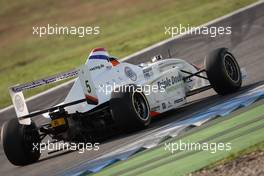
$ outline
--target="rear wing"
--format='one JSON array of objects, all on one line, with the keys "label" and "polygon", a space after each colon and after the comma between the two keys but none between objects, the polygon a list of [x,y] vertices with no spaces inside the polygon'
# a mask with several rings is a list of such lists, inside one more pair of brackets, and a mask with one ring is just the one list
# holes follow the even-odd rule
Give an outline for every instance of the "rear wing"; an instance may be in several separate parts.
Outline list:
[{"label": "rear wing", "polygon": [[[19,123],[27,125],[31,124],[31,120],[30,117],[32,117],[48,112],[63,108],[69,106],[84,102],[86,102],[89,104],[94,104],[94,105],[98,104],[98,101],[95,87],[92,79],[90,73],[88,66],[84,65],[80,67],[80,68],[65,72],[61,73],[34,81],[23,84],[13,86],[9,88],[9,92],[15,109],[16,114],[19,120]],[[84,92],[85,98],[86,99],[83,99],[68,103],[57,106],[51,107],[47,109],[36,111],[30,113],[28,110],[25,99],[23,93],[23,91],[35,88],[40,86],[49,84],[61,81],[67,79],[72,78],[74,77],[79,77]]]}]

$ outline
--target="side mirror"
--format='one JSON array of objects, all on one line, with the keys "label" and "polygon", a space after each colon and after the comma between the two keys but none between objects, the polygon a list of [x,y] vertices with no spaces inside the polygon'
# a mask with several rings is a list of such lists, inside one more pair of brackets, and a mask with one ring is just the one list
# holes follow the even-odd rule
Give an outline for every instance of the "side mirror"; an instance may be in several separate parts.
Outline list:
[{"label": "side mirror", "polygon": [[162,56],[163,55],[157,55],[152,58],[152,62],[155,62],[163,59]]}]

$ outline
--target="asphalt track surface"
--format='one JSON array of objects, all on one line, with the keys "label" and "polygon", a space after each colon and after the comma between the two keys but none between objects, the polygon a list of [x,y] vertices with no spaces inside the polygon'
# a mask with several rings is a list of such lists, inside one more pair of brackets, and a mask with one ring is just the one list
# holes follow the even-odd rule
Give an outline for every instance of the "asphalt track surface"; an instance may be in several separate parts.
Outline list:
[{"label": "asphalt track surface", "polygon": [[[94,159],[107,153],[139,139],[152,131],[169,123],[174,121],[183,119],[198,110],[230,98],[244,91],[264,83],[264,32],[264,2],[258,5],[224,19],[213,24],[213,26],[232,26],[232,35],[226,35],[213,38],[202,35],[186,35],[180,38],[168,42],[162,45],[155,47],[151,50],[132,57],[128,62],[133,63],[139,63],[150,60],[151,57],[157,54],[168,55],[168,48],[173,57],[179,57],[195,64],[199,64],[203,63],[204,57],[213,49],[220,47],[229,47],[236,57],[241,67],[245,67],[249,77],[244,81],[242,91],[235,94],[227,96],[222,96],[216,95],[214,91],[210,90],[193,96],[189,98],[190,102],[189,105],[177,110],[172,111],[161,117],[153,121],[148,129],[136,132],[132,134],[121,134],[111,138],[102,143],[99,151],[88,151],[82,154],[75,152],[61,152],[49,155],[45,153],[37,163],[23,167],[17,167],[10,164],[4,154],[2,147],[0,149],[0,175],[56,175],[62,171],[76,166],[86,161]],[[71,83],[46,95],[28,102],[29,110],[35,110],[49,107],[62,101],[71,86]],[[0,113],[0,125],[8,119],[16,117],[13,108]],[[37,119],[38,124],[41,120]]]}]

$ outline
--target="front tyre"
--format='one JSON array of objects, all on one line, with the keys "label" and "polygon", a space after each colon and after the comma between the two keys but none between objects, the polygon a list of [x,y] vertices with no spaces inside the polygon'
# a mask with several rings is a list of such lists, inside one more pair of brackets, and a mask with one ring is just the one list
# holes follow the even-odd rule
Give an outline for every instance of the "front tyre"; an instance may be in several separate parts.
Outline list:
[{"label": "front tyre", "polygon": [[227,48],[220,48],[211,52],[208,56],[205,61],[205,67],[208,79],[210,83],[216,92],[221,95],[224,95],[232,93],[240,89],[242,82],[242,78],[240,68],[234,56],[229,52]]},{"label": "front tyre", "polygon": [[146,98],[143,92],[142,91],[138,91],[137,87],[133,85],[129,85],[122,87],[121,91],[116,91],[112,92],[112,93],[110,101],[110,106],[112,114],[113,117],[117,124],[120,129],[127,131],[133,131],[137,129],[141,129],[147,127],[151,121],[149,104],[148,103]]},{"label": "front tyre", "polygon": [[3,125],[1,134],[2,138],[3,148],[6,155],[9,161],[13,164],[18,166],[22,166],[37,162],[40,156],[40,151],[34,148],[34,145],[38,145],[40,142],[40,137],[36,126],[33,121],[31,125],[23,125],[19,124],[18,119],[15,118],[10,120]]}]

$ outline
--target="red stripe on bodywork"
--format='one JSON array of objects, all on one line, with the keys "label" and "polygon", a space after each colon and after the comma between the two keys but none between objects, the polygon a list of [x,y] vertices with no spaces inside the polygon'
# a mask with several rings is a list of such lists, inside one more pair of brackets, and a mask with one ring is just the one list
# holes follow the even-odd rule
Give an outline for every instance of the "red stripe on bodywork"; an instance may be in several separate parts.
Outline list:
[{"label": "red stripe on bodywork", "polygon": [[89,104],[96,104],[94,105],[98,104],[98,99],[89,95],[85,95],[85,97],[87,100]]},{"label": "red stripe on bodywork", "polygon": [[115,60],[112,60],[111,63],[114,67],[115,66],[119,64],[119,62]]},{"label": "red stripe on bodywork", "polygon": [[92,50],[93,52],[102,51],[107,51],[103,48],[96,48]]},{"label": "red stripe on bodywork", "polygon": [[159,112],[151,111],[150,112],[150,116],[153,117],[158,116],[160,113]]}]

